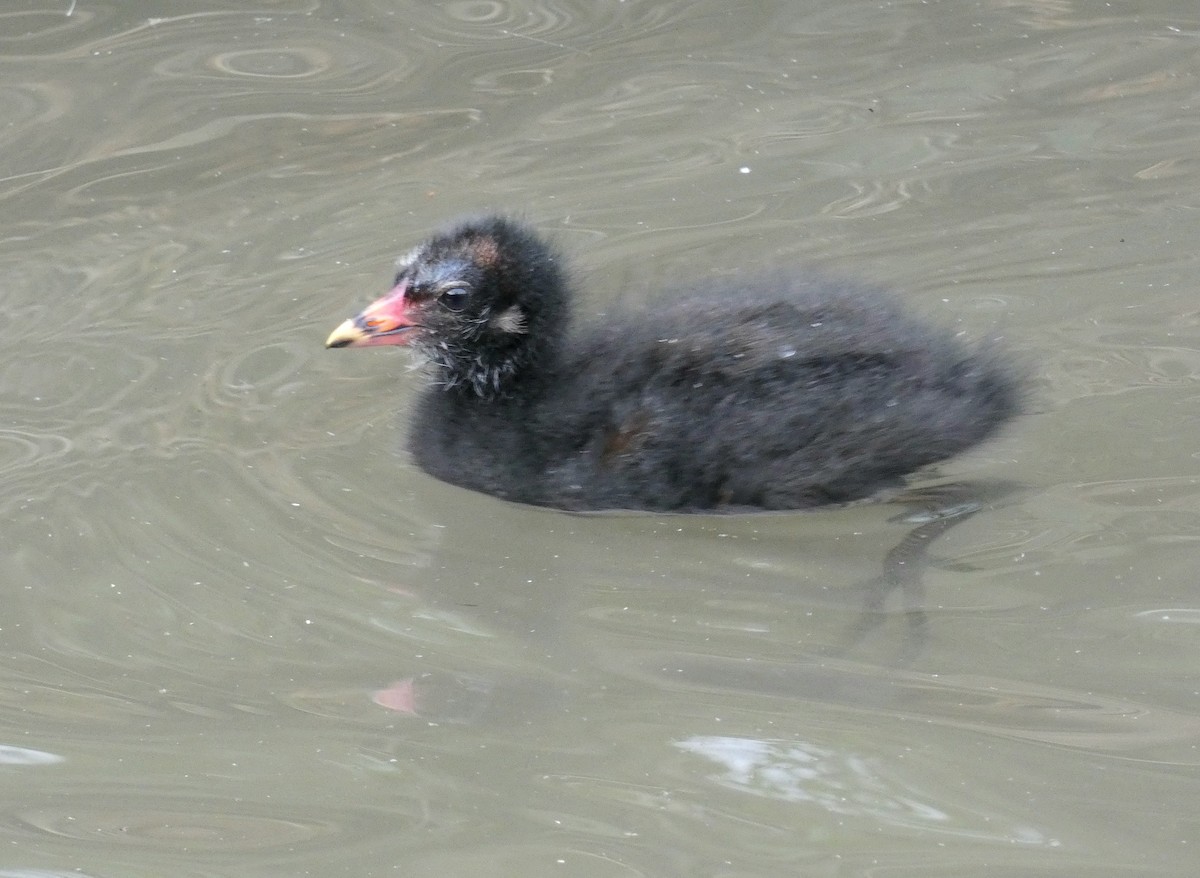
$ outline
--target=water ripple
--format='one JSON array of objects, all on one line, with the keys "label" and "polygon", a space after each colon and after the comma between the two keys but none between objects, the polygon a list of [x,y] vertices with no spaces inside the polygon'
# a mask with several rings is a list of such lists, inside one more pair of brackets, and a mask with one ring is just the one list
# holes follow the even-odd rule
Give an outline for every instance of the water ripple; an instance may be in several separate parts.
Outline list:
[{"label": "water ripple", "polygon": [[337,824],[314,818],[287,818],[240,812],[224,800],[203,803],[151,800],[142,811],[131,807],[125,796],[125,806],[116,808],[106,801],[72,801],[70,806],[19,810],[15,817],[29,829],[42,834],[108,846],[130,846],[145,850],[177,851],[181,848],[193,853],[212,852],[245,852],[278,849],[286,850],[295,845],[319,841],[329,843],[342,834]]},{"label": "water ripple", "polygon": [[254,78],[293,79],[318,76],[333,68],[336,56],[314,47],[286,48],[258,49],[221,53],[212,57],[209,62],[217,71],[227,74]]}]

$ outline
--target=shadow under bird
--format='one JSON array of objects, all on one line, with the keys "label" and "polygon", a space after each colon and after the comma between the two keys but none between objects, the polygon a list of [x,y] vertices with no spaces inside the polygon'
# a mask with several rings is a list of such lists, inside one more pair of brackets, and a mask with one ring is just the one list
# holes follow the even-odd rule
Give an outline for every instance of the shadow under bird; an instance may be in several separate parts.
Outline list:
[{"label": "shadow under bird", "polygon": [[612,314],[585,326],[571,326],[572,292],[560,255],[528,225],[505,217],[491,216],[460,223],[433,236],[398,262],[393,290],[330,334],[327,348],[404,345],[423,359],[432,384],[423,391],[411,420],[410,448],[420,468],[446,482],[518,502],[572,510],[637,510],[711,512],[798,509],[856,500],[899,485],[906,474],[964,451],[995,434],[1021,407],[1022,381],[995,344],[969,345],[952,332],[909,317],[884,296],[845,284],[779,273],[747,281],[708,281],[654,298],[641,310]]}]

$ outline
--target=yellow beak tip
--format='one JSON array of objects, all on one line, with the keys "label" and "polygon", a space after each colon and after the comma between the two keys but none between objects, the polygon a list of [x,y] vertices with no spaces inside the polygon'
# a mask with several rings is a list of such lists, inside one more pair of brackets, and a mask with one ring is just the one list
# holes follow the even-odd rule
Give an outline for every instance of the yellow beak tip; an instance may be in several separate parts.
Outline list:
[{"label": "yellow beak tip", "polygon": [[325,348],[337,348],[350,346],[363,339],[363,333],[356,325],[354,319],[347,319],[334,330],[327,339],[325,343]]}]

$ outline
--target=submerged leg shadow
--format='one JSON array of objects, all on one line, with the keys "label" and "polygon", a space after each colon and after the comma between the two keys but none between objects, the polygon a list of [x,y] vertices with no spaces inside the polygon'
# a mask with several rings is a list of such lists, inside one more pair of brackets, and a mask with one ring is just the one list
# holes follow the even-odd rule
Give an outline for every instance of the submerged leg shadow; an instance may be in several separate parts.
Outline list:
[{"label": "submerged leg shadow", "polygon": [[882,574],[858,586],[863,596],[863,607],[859,616],[847,631],[841,646],[827,653],[831,657],[844,657],[887,621],[889,615],[884,605],[893,593],[899,596],[906,628],[902,648],[896,660],[898,668],[911,664],[923,650],[928,640],[928,618],[925,608],[924,572],[930,563],[929,550],[933,541],[952,528],[1018,490],[1016,483],[1002,482],[987,484],[947,484],[906,495],[903,500],[910,510],[891,520],[914,523],[914,527],[884,556]]}]

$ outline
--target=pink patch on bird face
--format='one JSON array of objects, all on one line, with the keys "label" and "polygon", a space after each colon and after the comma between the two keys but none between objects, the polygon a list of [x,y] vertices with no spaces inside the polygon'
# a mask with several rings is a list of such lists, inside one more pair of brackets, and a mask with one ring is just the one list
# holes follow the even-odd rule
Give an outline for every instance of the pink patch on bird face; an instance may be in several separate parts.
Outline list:
[{"label": "pink patch on bird face", "polygon": [[372,701],[381,707],[408,715],[417,715],[415,704],[415,693],[414,680],[410,677],[393,683],[384,689],[376,690],[372,695]]}]

